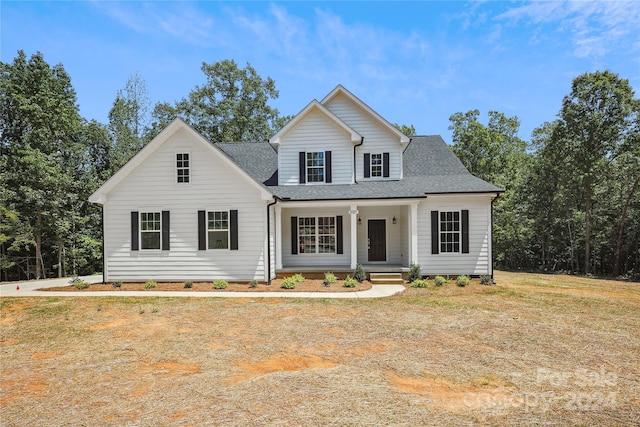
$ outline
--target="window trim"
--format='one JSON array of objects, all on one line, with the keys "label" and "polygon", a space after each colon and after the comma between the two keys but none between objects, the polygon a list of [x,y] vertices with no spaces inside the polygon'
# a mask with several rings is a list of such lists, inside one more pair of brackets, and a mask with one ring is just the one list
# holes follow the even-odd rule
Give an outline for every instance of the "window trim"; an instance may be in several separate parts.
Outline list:
[{"label": "window trim", "polygon": [[[370,158],[370,163],[369,168],[370,178],[382,178],[383,176],[383,160],[384,156],[383,153],[370,153],[369,160]],[[374,156],[379,156],[379,164],[374,165]],[[375,174],[374,171],[374,167],[379,168],[379,174]]]},{"label": "window trim", "polygon": [[[438,249],[440,254],[463,254],[463,237],[462,210],[440,210],[438,213]],[[455,225],[456,222],[458,223],[458,230],[442,230],[442,226],[443,222],[442,217],[444,213],[445,217],[448,213],[454,214],[454,218],[450,222]],[[458,239],[457,242],[453,241],[449,242],[442,238],[445,235],[457,235]],[[453,249],[457,243],[458,247],[458,250],[445,250],[447,245],[452,245]],[[455,213],[458,217],[457,221],[455,219]],[[445,223],[450,221],[444,220]]]},{"label": "window trim", "polygon": [[[175,184],[182,185],[187,185],[191,184],[192,180],[191,168],[192,162],[192,157],[190,152],[175,152],[174,160],[175,160],[174,166],[175,168]],[[178,162],[185,160],[178,160],[178,156],[183,156],[186,155],[188,164],[185,168],[184,166],[180,167]],[[182,170],[187,170],[187,181],[179,181],[181,177],[179,172]]]},{"label": "window trim", "polygon": [[[157,252],[162,251],[163,236],[162,235],[163,228],[162,227],[162,211],[157,211],[150,210],[146,211],[140,211],[138,219],[138,232],[139,242],[138,246],[140,251],[151,252]],[[143,233],[157,233],[159,237],[158,242],[159,244],[157,248],[145,248],[144,245]],[[159,229],[155,230],[143,230],[143,216],[150,215],[148,214],[158,215],[158,220],[156,221],[154,217],[153,222],[157,222],[159,225]],[[146,222],[149,222],[147,218]]]},{"label": "window trim", "polygon": [[[305,151],[305,182],[308,184],[324,184],[326,181],[326,151]],[[322,166],[309,166],[309,155],[314,155],[312,154],[317,154],[321,156],[322,162]],[[310,181],[310,169],[321,169],[321,174],[317,175],[323,179],[319,181]]]},{"label": "window trim", "polygon": [[[298,216],[296,222],[296,228],[297,239],[296,243],[297,249],[297,254],[304,255],[318,256],[335,255],[339,254],[338,247],[338,234],[339,222],[336,215],[315,215],[311,216]],[[333,220],[333,233],[326,234],[324,233],[320,234],[320,218],[329,218]],[[305,226],[300,224],[305,219],[314,219],[314,232],[311,234],[305,234],[301,233],[301,228]],[[314,236],[314,252],[306,252],[304,243],[302,245],[302,239],[306,236]],[[326,236],[333,237],[332,244],[320,243],[320,236]],[[319,249],[321,245],[326,245],[333,246],[333,252],[320,252]]]},{"label": "window trim", "polygon": [[[231,216],[229,210],[207,210],[205,219],[206,223],[206,250],[231,250]],[[227,241],[226,239],[227,246],[219,248],[210,246],[210,238],[209,233],[212,231],[216,232],[220,232],[225,231],[225,229],[213,229],[209,228],[209,214],[214,214],[216,213],[226,213],[226,218],[227,226],[226,231],[227,233]],[[215,218],[212,220],[215,222]]]}]

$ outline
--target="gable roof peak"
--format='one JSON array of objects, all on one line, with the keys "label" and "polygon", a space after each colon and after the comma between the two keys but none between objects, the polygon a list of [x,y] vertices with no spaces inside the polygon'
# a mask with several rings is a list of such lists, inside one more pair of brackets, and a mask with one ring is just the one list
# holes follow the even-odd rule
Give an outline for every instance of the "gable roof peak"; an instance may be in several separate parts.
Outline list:
[{"label": "gable roof peak", "polygon": [[393,134],[397,135],[401,144],[404,146],[410,142],[410,138],[405,135],[383,117],[339,83],[331,92],[324,97],[320,103],[324,106],[336,97],[341,94],[351,101],[364,111],[370,116]]}]

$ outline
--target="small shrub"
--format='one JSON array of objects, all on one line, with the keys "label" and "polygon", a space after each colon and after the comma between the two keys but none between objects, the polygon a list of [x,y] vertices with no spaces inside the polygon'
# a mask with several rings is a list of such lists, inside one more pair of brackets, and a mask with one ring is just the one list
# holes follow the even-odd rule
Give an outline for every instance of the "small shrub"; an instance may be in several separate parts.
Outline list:
[{"label": "small shrub", "polygon": [[337,282],[337,278],[333,273],[327,272],[324,276],[323,285],[327,287],[336,282]]},{"label": "small shrub", "polygon": [[153,289],[157,287],[157,283],[155,281],[151,280],[152,281],[148,281],[144,284],[144,288],[147,289]]},{"label": "small shrub", "polygon": [[213,282],[213,288],[218,290],[225,289],[227,288],[228,284],[229,283],[225,280],[221,279]]},{"label": "small shrub", "polygon": [[456,282],[457,286],[462,287],[466,286],[470,284],[470,280],[469,276],[463,275],[461,275],[457,277]]},{"label": "small shrub", "polygon": [[448,280],[442,276],[435,276],[434,281],[435,285],[438,286],[442,286],[448,283]]},{"label": "small shrub", "polygon": [[122,281],[118,280],[116,282],[115,280],[112,284],[114,288],[121,288],[122,284]]},{"label": "small shrub", "polygon": [[284,289],[295,289],[297,283],[300,283],[296,281],[295,276],[292,277],[287,277],[282,281],[281,288]]},{"label": "small shrub", "polygon": [[491,285],[493,284],[493,280],[490,275],[482,275],[480,279],[480,283],[483,285]]},{"label": "small shrub", "polygon": [[350,277],[352,276],[347,276],[343,283],[343,287],[348,288],[355,288],[358,282],[355,278]]},{"label": "small shrub", "polygon": [[366,272],[365,272],[363,267],[361,264],[357,264],[356,268],[353,273],[353,279],[354,279],[359,282],[366,280]]},{"label": "small shrub", "polygon": [[256,288],[258,285],[258,281],[254,279],[249,282],[249,287],[252,288]]},{"label": "small shrub", "polygon": [[304,276],[302,274],[298,273],[293,276],[292,277],[296,284],[304,282],[306,280]]},{"label": "small shrub", "polygon": [[186,281],[184,284],[184,288],[189,289],[191,289],[193,286],[193,282],[191,281]]},{"label": "small shrub", "polygon": [[82,280],[78,280],[73,283],[73,285],[76,289],[80,290],[88,288],[90,285],[89,283]]},{"label": "small shrub", "polygon": [[428,284],[428,283],[426,280],[422,279],[416,279],[411,282],[411,287],[416,288],[427,288]]},{"label": "small shrub", "polygon": [[421,267],[419,265],[412,263],[410,267],[410,269],[408,275],[409,282],[412,283],[418,280],[422,279]]}]

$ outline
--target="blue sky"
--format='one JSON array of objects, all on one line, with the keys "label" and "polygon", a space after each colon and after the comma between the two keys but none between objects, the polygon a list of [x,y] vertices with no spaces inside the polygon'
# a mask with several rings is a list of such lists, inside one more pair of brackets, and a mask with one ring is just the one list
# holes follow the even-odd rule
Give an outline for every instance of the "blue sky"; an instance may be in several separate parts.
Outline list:
[{"label": "blue sky", "polygon": [[1,27],[0,60],[10,63],[21,48],[28,56],[40,50],[49,64],[62,63],[72,79],[82,116],[105,123],[117,91],[123,88],[130,74],[138,72],[146,82],[151,102],[174,101],[186,97],[192,88],[205,82],[200,65],[231,58],[244,67],[248,61],[262,77],[271,76],[281,94],[272,104],[283,114],[295,114],[314,98],[320,99],[340,83],[391,122],[413,124],[419,134],[439,134],[450,142],[449,115],[479,108],[484,123],[490,109],[521,119],[520,137],[529,140],[532,129],[556,117],[563,97],[570,92],[572,79],[583,72],[609,69],[630,80],[637,97],[640,90],[640,1],[612,2],[433,2],[131,2],[16,2],[0,1]]}]

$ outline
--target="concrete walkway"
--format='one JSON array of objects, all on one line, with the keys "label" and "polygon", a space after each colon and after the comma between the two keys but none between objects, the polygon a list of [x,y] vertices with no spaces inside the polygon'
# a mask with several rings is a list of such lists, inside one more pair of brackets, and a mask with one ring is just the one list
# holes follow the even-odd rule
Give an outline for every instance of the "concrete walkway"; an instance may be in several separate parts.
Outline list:
[{"label": "concrete walkway", "polygon": [[[221,297],[244,298],[376,298],[392,296],[406,289],[401,285],[373,285],[371,289],[357,292],[226,292],[162,291],[108,291],[86,292],[53,292],[36,290],[44,288],[69,285],[70,277],[61,279],[54,279],[5,283],[0,286],[0,297],[13,297],[17,296],[74,297],[96,296],[111,297],[128,297],[132,296],[151,297]],[[102,283],[102,275],[81,276],[80,278],[90,283]]]}]

